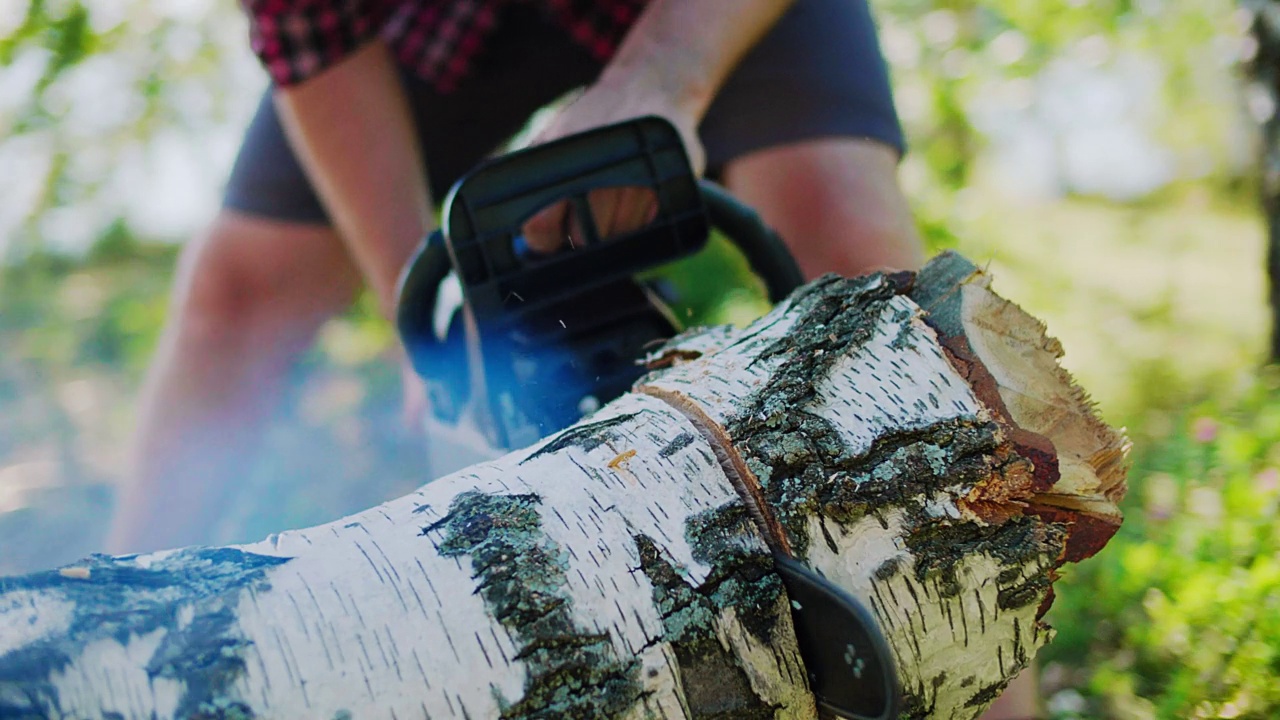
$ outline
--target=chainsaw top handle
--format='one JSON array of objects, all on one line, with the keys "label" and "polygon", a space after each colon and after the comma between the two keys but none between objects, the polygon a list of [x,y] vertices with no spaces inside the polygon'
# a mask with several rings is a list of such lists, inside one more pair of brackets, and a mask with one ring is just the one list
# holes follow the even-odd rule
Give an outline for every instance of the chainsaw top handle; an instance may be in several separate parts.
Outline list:
[{"label": "chainsaw top handle", "polygon": [[[713,226],[741,251],[752,270],[763,282],[772,303],[780,301],[803,282],[801,272],[780,237],[761,220],[758,214],[719,186],[694,176],[678,131],[666,120],[653,115],[599,128],[488,160],[459,180],[447,195],[440,229],[428,236],[402,278],[397,324],[409,355],[419,373],[442,371],[429,358],[443,340],[434,329],[438,290],[450,272],[455,270],[467,304],[479,325],[505,329],[552,306],[610,283],[692,254],[704,247]],[[594,189],[644,187],[657,199],[654,220],[640,229],[601,239],[586,196]],[[522,226],[537,212],[554,203],[569,201],[585,233],[571,249],[543,255],[522,251]]]}]

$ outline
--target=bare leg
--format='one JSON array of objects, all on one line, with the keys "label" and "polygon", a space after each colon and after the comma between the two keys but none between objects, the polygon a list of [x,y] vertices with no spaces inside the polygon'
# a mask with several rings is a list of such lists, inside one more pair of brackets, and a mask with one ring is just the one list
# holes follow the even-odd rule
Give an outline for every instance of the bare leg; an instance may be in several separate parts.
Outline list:
[{"label": "bare leg", "polygon": [[805,276],[812,278],[829,271],[852,276],[883,269],[917,269],[923,261],[921,244],[906,201],[897,182],[897,154],[891,148],[874,141],[845,138],[815,140],[769,148],[740,157],[726,166],[723,179],[730,190],[760,213],[787,240]]},{"label": "bare leg", "polygon": [[111,552],[131,552],[209,542],[211,529],[222,511],[228,487],[243,475],[265,422],[280,395],[286,371],[326,320],[346,307],[360,288],[360,277],[339,237],[329,228],[279,222],[223,211],[214,221],[206,235],[185,249],[180,259],[170,317],[144,387],[132,456],[131,481],[124,490],[108,544]]}]

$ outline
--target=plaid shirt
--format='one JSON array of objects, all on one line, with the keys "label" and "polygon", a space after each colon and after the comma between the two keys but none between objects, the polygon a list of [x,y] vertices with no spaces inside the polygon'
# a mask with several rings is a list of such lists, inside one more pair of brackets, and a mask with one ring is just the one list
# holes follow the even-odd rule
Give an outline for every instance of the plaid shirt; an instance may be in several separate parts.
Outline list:
[{"label": "plaid shirt", "polygon": [[539,2],[548,17],[602,62],[609,60],[648,0],[242,0],[250,18],[252,47],[278,86],[299,83],[338,61],[375,36],[382,36],[399,61],[444,93],[450,92],[468,71],[470,61],[481,49],[486,37],[494,27],[503,6],[511,2]]}]

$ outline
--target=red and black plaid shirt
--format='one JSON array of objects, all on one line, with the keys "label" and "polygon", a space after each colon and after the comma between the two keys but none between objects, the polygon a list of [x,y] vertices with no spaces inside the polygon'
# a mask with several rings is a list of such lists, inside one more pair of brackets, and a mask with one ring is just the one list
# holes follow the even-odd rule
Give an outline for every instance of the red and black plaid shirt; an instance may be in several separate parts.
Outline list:
[{"label": "red and black plaid shirt", "polygon": [[549,18],[602,62],[609,59],[648,0],[242,0],[250,18],[253,48],[278,86],[299,83],[338,61],[375,36],[383,37],[401,64],[413,70],[443,93],[450,91],[467,72],[471,59],[478,53],[504,5],[513,2],[535,2],[541,5]]}]

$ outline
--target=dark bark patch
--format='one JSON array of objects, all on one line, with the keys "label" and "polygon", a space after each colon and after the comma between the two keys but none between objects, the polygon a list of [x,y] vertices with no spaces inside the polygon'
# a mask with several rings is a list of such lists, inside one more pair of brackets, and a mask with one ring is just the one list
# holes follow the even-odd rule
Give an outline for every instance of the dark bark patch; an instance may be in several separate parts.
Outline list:
[{"label": "dark bark patch", "polygon": [[731,501],[719,507],[692,515],[685,522],[685,535],[690,544],[695,559],[711,565],[726,553],[751,548],[758,548],[760,544],[758,532],[742,501]]},{"label": "dark bark patch", "polygon": [[446,516],[423,530],[423,534],[443,533],[438,549],[443,557],[470,556],[478,590],[495,618],[511,631],[518,644],[518,657],[525,663],[528,674],[522,698],[512,704],[502,700],[502,718],[525,720],[537,718],[599,718],[621,715],[642,697],[638,659],[619,659],[607,634],[581,629],[574,624],[572,601],[566,592],[568,555],[542,532],[539,495],[492,495],[471,491],[455,497]]},{"label": "dark bark patch", "polygon": [[[1053,559],[1059,556],[1066,541],[1066,531],[1062,526],[1046,523],[1033,515],[1010,520],[1000,525],[982,525],[970,522],[937,521],[919,526],[905,540],[915,559],[916,577],[921,580],[932,575],[940,581],[940,594],[947,598],[960,590],[956,569],[965,558],[987,555],[995,558],[1004,568],[997,577],[997,607],[1001,610],[1015,610],[1035,603],[1040,609],[1037,616],[1042,615],[1052,597]],[[1024,576],[1042,558],[1046,559],[1040,573]]]},{"label": "dark bark patch", "polygon": [[771,555],[762,545],[758,531],[741,501],[733,501],[718,508],[693,515],[687,520],[685,534],[695,559],[710,566],[712,571],[699,589],[720,608],[733,607],[744,627],[762,642],[769,643],[779,615],[779,608],[785,597],[784,589],[775,569]]},{"label": "dark bark patch", "polygon": [[669,458],[693,443],[696,438],[692,433],[686,432],[682,432],[673,439],[659,451],[659,456],[665,459]]},{"label": "dark bark patch", "polygon": [[628,423],[640,413],[630,413],[590,423],[575,426],[562,432],[549,442],[520,461],[520,466],[540,456],[555,453],[570,447],[579,447],[586,451],[592,450],[616,438],[609,429]]},{"label": "dark bark patch", "polygon": [[982,687],[966,701],[965,707],[972,708],[984,708],[991,704],[998,697],[1003,693],[1008,683],[1007,681],[1001,681]]},{"label": "dark bark patch", "polygon": [[[982,555],[992,556],[1008,569],[1022,570],[1031,567],[1040,556],[1057,557],[1065,540],[1065,531],[1059,526],[1044,523],[1035,517],[1019,517],[998,525],[982,525],[971,522],[953,522],[941,520],[920,525],[904,541],[915,559],[916,577],[922,581],[931,571],[954,572],[956,566],[966,558]],[[1006,579],[1011,583],[1017,580],[1010,574]],[[1031,583],[1034,578],[1027,578],[1024,583]]]},{"label": "dark bark patch", "polygon": [[[697,589],[684,580],[684,573],[665,558],[652,539],[640,534],[634,538],[642,570],[652,585],[654,603],[662,618],[664,631],[663,641],[670,643],[677,662],[687,706],[694,720],[726,720],[740,718],[748,720],[772,720],[779,708],[763,701],[753,690],[746,674],[733,654],[722,645],[716,635],[715,625],[722,603],[715,597],[722,590],[723,582],[713,586],[711,578]],[[775,613],[780,605],[776,596],[772,603]]]},{"label": "dark bark patch", "polygon": [[[97,554],[66,568],[0,580],[0,603],[8,593],[24,590],[48,591],[73,605],[70,627],[62,634],[0,656],[0,717],[23,717],[22,713],[58,716],[60,703],[50,677],[70,665],[91,642],[109,638],[126,645],[132,638],[161,630],[166,633],[146,667],[150,676],[179,680],[186,687],[177,709],[178,716],[200,718],[252,718],[254,712],[246,705],[226,699],[227,690],[244,669],[243,651],[250,643],[237,632],[235,609],[243,589],[266,589],[265,576],[270,569],[289,560],[227,548],[211,549],[198,548],[178,551],[141,567],[136,556],[112,557]],[[191,619],[179,617],[185,610]]]},{"label": "dark bark patch", "polygon": [[[841,355],[861,346],[874,336],[879,306],[899,294],[902,288],[883,275],[872,275],[854,279],[848,279],[833,275],[827,275],[796,292],[792,298],[792,304],[801,309],[801,318],[793,325],[793,331],[761,352],[755,362],[767,361],[779,355],[788,355],[796,360],[789,369],[771,379],[767,387],[785,394],[797,392],[811,394],[813,384],[825,376]],[[791,371],[803,367],[806,372]]]},{"label": "dark bark patch", "polygon": [[899,715],[899,720],[932,720],[936,714],[937,698],[936,693],[927,693],[923,680],[917,683],[904,694],[902,706]]},{"label": "dark bark patch", "polygon": [[901,561],[896,557],[892,557],[882,563],[876,570],[873,575],[875,580],[882,582],[889,580],[900,571]]},{"label": "dark bark patch", "polygon": [[790,417],[778,419],[775,429],[759,431],[741,444],[761,482],[765,497],[798,557],[803,557],[812,541],[807,530],[810,517],[850,524],[886,508],[906,508],[908,518],[924,517],[921,501],[950,486],[978,484],[998,471],[993,456],[999,445],[996,425],[965,418],[943,421],[923,428],[906,430],[881,436],[867,451],[855,457],[846,453],[836,431],[827,421],[805,412],[793,412]]},{"label": "dark bark patch", "polygon": [[183,715],[179,713],[176,717],[181,717],[185,720],[252,720],[257,717],[248,705],[240,702],[221,700],[202,704],[198,711],[190,715]]},{"label": "dark bark patch", "polygon": [[1010,584],[1021,578],[1024,570],[1020,567],[1007,567],[997,575],[997,584],[1003,586]]},{"label": "dark bark patch", "polygon": [[1043,603],[1051,588],[1053,577],[1046,573],[1031,577],[1018,584],[1000,585],[997,595],[997,606],[1003,610],[1014,610],[1035,603],[1039,605]]}]

